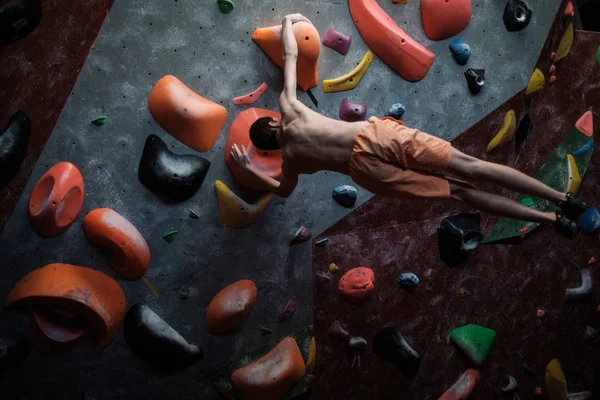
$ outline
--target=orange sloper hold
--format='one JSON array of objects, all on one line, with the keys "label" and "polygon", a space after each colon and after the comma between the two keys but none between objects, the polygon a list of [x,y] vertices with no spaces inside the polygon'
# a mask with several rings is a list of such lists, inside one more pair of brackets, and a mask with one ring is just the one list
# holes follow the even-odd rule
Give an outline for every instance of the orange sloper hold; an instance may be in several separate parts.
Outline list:
[{"label": "orange sloper hold", "polygon": [[257,289],[255,283],[249,280],[240,280],[229,285],[220,291],[213,299],[208,307],[206,315],[206,326],[209,333],[218,334],[226,333],[238,327],[241,323],[250,313],[255,303],[257,295]]},{"label": "orange sloper hold", "polygon": [[69,228],[77,216],[83,203],[84,195],[84,185],[82,175],[75,165],[68,162],[60,162],[52,167],[42,176],[33,189],[29,201],[29,216],[33,229],[42,236],[51,237],[59,235]]},{"label": "orange sloper hold", "polygon": [[246,147],[249,156],[254,167],[269,176],[277,180],[281,178],[282,172],[281,167],[283,162],[280,150],[266,151],[257,149],[252,145],[249,134],[250,126],[258,119],[264,117],[271,117],[281,119],[281,114],[275,111],[257,108],[250,108],[240,112],[236,117],[230,128],[224,151],[224,159],[226,164],[237,182],[246,187],[262,190],[263,186],[258,179],[241,168],[235,161],[231,155],[231,151],[233,144],[237,144],[240,149],[242,145]]},{"label": "orange sloper hold", "polygon": [[375,0],[348,0],[349,7],[352,18],[360,34],[369,47],[387,64],[406,80],[413,82],[423,79],[427,74],[435,58],[434,54],[408,36],[381,8]]},{"label": "orange sloper hold", "polygon": [[99,271],[79,266],[57,263],[44,266],[29,273],[18,282],[9,294],[4,307],[36,307],[48,305],[63,308],[79,315],[89,323],[89,328],[95,337],[99,345],[103,347],[116,337],[120,324],[123,319],[126,306],[125,294],[119,284],[114,279]]},{"label": "orange sloper hold", "polygon": [[290,337],[286,337],[274,348],[267,354],[260,359],[233,372],[231,377],[231,381],[235,389],[240,392],[245,400],[278,400],[295,384],[305,375],[305,367],[302,355],[295,340]]},{"label": "orange sloper hold", "polygon": [[83,228],[86,235],[90,242],[96,245],[107,247],[112,253],[111,265],[119,275],[129,280],[136,280],[141,278],[146,272],[148,268],[150,260],[150,250],[145,240],[138,230],[126,219],[112,209],[104,208],[101,208],[90,211],[83,220]]},{"label": "orange sloper hold", "polygon": [[352,269],[343,275],[339,282],[338,287],[339,291],[347,300],[353,303],[358,303],[368,299],[371,293],[374,289],[374,274],[372,269],[365,267],[358,267]]},{"label": "orange sloper hold", "polygon": [[442,40],[456,35],[466,28],[471,20],[472,12],[471,0],[421,0],[421,12],[422,20],[425,32],[431,40]]},{"label": "orange sloper hold", "polygon": [[[296,22],[292,27],[298,46],[297,75],[297,81],[302,90],[306,91],[318,84],[318,74],[317,63],[320,51],[320,37],[318,32],[312,24],[305,22]],[[284,66],[282,51],[282,25],[270,26],[272,27],[258,28],[254,31],[252,38],[275,64],[281,68],[285,67]]]},{"label": "orange sloper hold", "polygon": [[155,85],[150,94],[148,101],[148,108],[153,117],[163,129],[176,139],[194,150],[201,152],[209,151],[217,139],[227,117],[227,112],[224,107],[202,97],[190,89],[174,76],[168,75],[160,79]]}]

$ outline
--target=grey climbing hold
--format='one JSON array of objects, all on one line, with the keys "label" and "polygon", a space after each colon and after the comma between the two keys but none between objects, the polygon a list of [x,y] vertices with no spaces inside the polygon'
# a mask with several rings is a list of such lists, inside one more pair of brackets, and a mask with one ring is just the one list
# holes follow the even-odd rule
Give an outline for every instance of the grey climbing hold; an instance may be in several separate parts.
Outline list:
[{"label": "grey climbing hold", "polygon": [[382,358],[391,362],[398,367],[403,375],[410,378],[415,377],[420,367],[420,356],[415,350],[411,348],[400,333],[394,327],[386,327],[379,331],[375,336],[373,340],[373,350],[375,354]]},{"label": "grey climbing hold", "polygon": [[585,268],[580,271],[581,283],[579,287],[566,289],[565,297],[567,301],[577,301],[586,299],[593,295],[593,283],[594,279],[593,270],[590,268]]},{"label": "grey climbing hold", "polygon": [[532,10],[528,8],[525,2],[521,0],[509,0],[506,5],[503,16],[503,21],[507,31],[512,32],[520,31],[524,29],[529,23],[531,19],[532,14]]},{"label": "grey climbing hold", "polygon": [[279,318],[279,322],[283,322],[287,321],[294,315],[296,307],[296,303],[293,299],[289,299],[281,313]]},{"label": "grey climbing hold", "polygon": [[469,90],[474,95],[478,94],[485,85],[485,69],[468,69],[464,74],[466,78]]},{"label": "grey climbing hold", "polygon": [[298,244],[303,243],[309,240],[312,236],[311,232],[309,230],[306,226],[302,225],[295,233],[293,237],[290,242],[290,246],[292,246]]},{"label": "grey climbing hold", "polygon": [[517,380],[512,376],[508,376],[508,381],[507,385],[502,388],[501,389],[502,392],[508,394],[516,392],[520,389],[519,388]]},{"label": "grey climbing hold", "polygon": [[326,236],[325,238],[319,239],[319,240],[315,242],[315,246],[322,248],[324,248],[329,239]]},{"label": "grey climbing hold", "polygon": [[600,214],[596,207],[592,206],[585,211],[580,217],[579,223],[581,231],[587,234],[590,234],[600,230]]},{"label": "grey climbing hold", "polygon": [[0,132],[0,189],[7,185],[17,173],[26,155],[31,131],[31,121],[25,112],[21,111],[17,111],[10,119],[5,130]]},{"label": "grey climbing hold", "polygon": [[345,207],[352,207],[355,203],[357,199],[357,190],[353,186],[347,185],[339,185],[334,187],[332,191],[332,195],[333,199],[341,205]]},{"label": "grey climbing hold", "polygon": [[461,40],[459,39],[455,39],[450,43],[449,48],[453,55],[456,61],[460,65],[465,65],[470,57],[470,46]]},{"label": "grey climbing hold", "polygon": [[412,272],[408,272],[406,273],[401,273],[398,278],[397,281],[399,285],[405,288],[412,288],[418,286],[419,282],[420,282],[418,277],[413,273]]},{"label": "grey climbing hold", "polygon": [[449,266],[454,266],[464,261],[472,251],[478,247],[483,237],[480,231],[480,214],[475,214],[461,213],[444,218],[438,228],[438,245],[441,259]]},{"label": "grey climbing hold", "polygon": [[584,331],[583,336],[585,340],[593,340],[597,338],[599,334],[599,332],[595,329],[587,325]]},{"label": "grey climbing hold", "polygon": [[317,282],[323,285],[329,284],[331,281],[331,279],[327,274],[319,272],[315,274],[315,278]]},{"label": "grey climbing hold", "polygon": [[387,116],[389,116],[398,120],[401,120],[406,110],[404,106],[400,103],[396,103],[392,105],[388,111]]},{"label": "grey climbing hold", "polygon": [[526,374],[530,376],[535,376],[536,374],[535,370],[525,363],[522,366],[523,369]]},{"label": "grey climbing hold", "polygon": [[348,347],[352,350],[356,352],[362,352],[366,349],[367,345],[367,341],[363,338],[358,336],[354,336],[349,339],[348,343]]},{"label": "grey climbing hold", "polygon": [[349,333],[342,325],[339,320],[335,320],[330,326],[327,333],[329,336],[335,339],[345,339],[349,337]]}]

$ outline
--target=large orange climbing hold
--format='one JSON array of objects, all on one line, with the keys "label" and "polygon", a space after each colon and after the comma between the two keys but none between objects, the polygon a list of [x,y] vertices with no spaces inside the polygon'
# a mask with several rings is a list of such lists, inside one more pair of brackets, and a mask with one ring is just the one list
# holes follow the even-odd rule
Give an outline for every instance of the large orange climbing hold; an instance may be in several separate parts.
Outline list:
[{"label": "large orange climbing hold", "polygon": [[207,329],[210,333],[217,334],[227,333],[239,326],[244,319],[248,316],[252,309],[256,300],[257,294],[257,289],[255,283],[249,280],[240,280],[229,285],[220,291],[213,299],[208,307],[206,315],[206,325]]},{"label": "large orange climbing hold", "polygon": [[478,370],[472,369],[467,369],[456,382],[453,386],[446,391],[438,400],[465,400],[469,397],[477,382],[480,374]]},{"label": "large orange climbing hold", "polygon": [[79,266],[60,264],[49,264],[33,271],[23,277],[10,292],[4,307],[27,307],[34,308],[49,305],[66,309],[80,316],[86,320],[91,333],[95,336],[100,346],[104,347],[117,336],[120,323],[123,319],[126,306],[126,299],[123,290],[114,279],[99,271]]},{"label": "large orange climbing hold", "polygon": [[82,207],[84,196],[84,185],[82,175],[75,165],[68,162],[60,162],[52,167],[42,176],[33,189],[29,201],[29,216],[33,229],[42,236],[51,237],[59,235],[69,228],[74,221]]},{"label": "large orange climbing hold", "polygon": [[338,288],[341,294],[348,300],[353,303],[358,303],[368,299],[371,293],[374,289],[374,274],[372,269],[365,267],[358,267],[352,269],[345,274],[343,276],[339,281]]},{"label": "large orange climbing hold", "polygon": [[591,108],[581,116],[576,123],[576,127],[580,132],[589,137],[593,137],[593,116]]},{"label": "large orange climbing hold", "polygon": [[426,76],[435,58],[434,54],[408,36],[381,8],[375,0],[348,0],[349,7],[352,18],[360,34],[369,47],[387,64],[403,78],[412,82],[419,81]]},{"label": "large orange climbing hold", "polygon": [[258,360],[233,372],[231,377],[231,381],[235,389],[240,392],[245,400],[279,400],[295,384],[305,375],[305,367],[302,355],[295,340],[290,337],[286,337],[274,348],[267,354]]},{"label": "large orange climbing hold", "polygon": [[117,273],[126,279],[131,280],[136,280],[141,278],[146,272],[148,268],[150,260],[150,250],[145,240],[138,230],[126,219],[112,209],[104,208],[99,208],[93,210],[87,214],[83,221],[83,228],[87,237],[93,244],[106,247],[111,251],[112,255],[111,264]]},{"label": "large orange climbing hold", "polygon": [[172,136],[189,147],[200,152],[209,151],[217,139],[227,117],[227,112],[224,107],[200,96],[189,88],[174,76],[168,75],[160,79],[155,85],[150,94],[148,101],[149,111],[160,126]]},{"label": "large orange climbing hold", "polygon": [[253,165],[256,169],[277,180],[281,179],[282,171],[282,159],[281,150],[266,151],[257,149],[252,145],[249,134],[250,126],[258,119],[264,117],[269,117],[281,119],[281,114],[275,111],[257,108],[250,108],[240,112],[236,117],[230,128],[225,146],[224,157],[225,162],[235,179],[242,185],[250,188],[261,189],[263,186],[259,180],[238,165],[231,155],[231,151],[234,144],[237,144],[240,149],[242,145],[246,147],[248,154]]},{"label": "large orange climbing hold", "polygon": [[435,40],[442,40],[456,35],[466,28],[471,20],[472,12],[471,0],[421,0],[421,14],[425,32],[430,39]]},{"label": "large orange climbing hold", "polygon": [[[320,37],[318,32],[312,24],[305,22],[297,22],[292,25],[293,30],[298,46],[297,73],[297,82],[301,89],[305,91],[317,85],[318,81],[318,72],[317,63],[320,51]],[[282,25],[270,26],[272,27],[258,28],[254,31],[252,38],[275,64],[283,69],[284,65],[282,50]]]}]

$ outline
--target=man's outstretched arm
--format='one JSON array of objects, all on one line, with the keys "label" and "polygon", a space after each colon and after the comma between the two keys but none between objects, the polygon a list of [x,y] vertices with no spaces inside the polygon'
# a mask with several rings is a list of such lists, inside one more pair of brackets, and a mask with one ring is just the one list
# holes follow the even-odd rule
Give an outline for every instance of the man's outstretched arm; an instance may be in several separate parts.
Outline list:
[{"label": "man's outstretched arm", "polygon": [[296,91],[297,83],[297,70],[298,48],[292,25],[297,22],[301,21],[310,23],[309,20],[300,14],[292,14],[284,17],[282,24],[282,46],[284,65],[284,86],[283,91],[280,97],[280,107],[285,115],[285,108],[292,105],[297,99]]}]

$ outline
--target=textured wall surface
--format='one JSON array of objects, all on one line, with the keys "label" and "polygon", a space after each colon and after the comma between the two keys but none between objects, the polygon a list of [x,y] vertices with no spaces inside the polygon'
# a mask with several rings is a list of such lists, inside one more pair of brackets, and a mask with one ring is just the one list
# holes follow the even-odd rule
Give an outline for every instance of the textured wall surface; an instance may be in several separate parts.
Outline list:
[{"label": "textured wall surface", "polygon": [[[174,376],[158,377],[128,349],[121,335],[107,348],[99,351],[91,341],[60,357],[48,359],[33,354],[23,367],[11,372],[0,384],[3,393],[16,391],[23,398],[76,398],[84,391],[99,398],[173,398],[186,395],[204,399],[217,398],[202,373],[215,364],[270,341],[260,334],[260,325],[271,325],[275,339],[312,322],[311,245],[288,248],[288,238],[302,222],[317,234],[350,212],[334,203],[329,193],[334,184],[351,183],[351,179],[326,172],[301,178],[297,191],[288,201],[276,198],[250,227],[239,231],[224,227],[218,215],[212,182],[218,178],[239,191],[222,160],[227,130],[240,107],[231,105],[232,97],[247,93],[265,81],[271,86],[255,106],[276,108],[283,75],[250,39],[254,27],[277,24],[286,13],[301,12],[313,20],[322,37],[330,26],[354,37],[349,54],[344,57],[322,46],[319,68],[320,79],[341,76],[352,69],[368,49],[351,22],[346,2],[238,1],[232,14],[221,15],[212,0],[117,1],[102,28],[36,168],[0,238],[0,249],[3,268],[0,291],[6,294],[21,275],[51,262],[65,262],[95,268],[114,276],[107,259],[86,240],[80,225],[85,213],[97,207],[111,207],[134,223],[149,243],[153,255],[147,276],[161,294],[159,301],[139,282],[121,281],[129,303],[144,302],[191,341],[204,347],[206,359]],[[473,54],[468,66],[460,67],[453,60],[447,47],[451,39],[433,43],[426,38],[420,21],[418,0],[405,5],[382,1],[381,5],[406,32],[436,53],[437,58],[427,77],[419,83],[407,83],[376,58],[360,84],[354,91],[324,95],[319,87],[313,90],[322,112],[335,118],[342,98],[367,102],[370,114],[381,115],[391,103],[401,101],[407,108],[405,123],[451,140],[524,87],[548,33],[560,1],[529,1],[535,13],[530,26],[520,33],[507,33],[502,22],[503,1],[473,0],[473,22],[460,36],[471,45]],[[193,153],[168,135],[154,122],[147,109],[147,97],[155,81],[165,74],[175,75],[196,92],[227,107],[230,113],[226,126],[212,150],[202,155],[213,163],[200,192],[184,203],[164,204],[137,180],[137,168],[145,139],[150,134],[160,135],[176,153]],[[86,195],[82,211],[73,227],[57,238],[44,239],[33,233],[27,218],[27,200],[34,184],[49,167],[60,161],[72,161],[84,174]],[[257,304],[238,334],[225,337],[210,336],[203,327],[206,307],[218,290],[236,279],[254,279],[259,289]],[[470,97],[463,74],[467,67],[486,68],[487,86],[478,97]],[[13,311],[1,310],[3,334],[26,325]],[[296,315],[284,325],[276,322],[280,311],[290,297],[297,301]],[[102,128],[91,125],[89,120],[103,113],[110,118]],[[179,235],[171,245],[160,238],[170,229],[179,229]],[[187,218],[189,207],[201,213],[199,221]],[[360,190],[358,205],[369,198],[369,193]],[[189,290],[189,299],[180,300],[178,291]],[[299,95],[304,104],[312,104],[306,94]],[[36,385],[25,384],[36,376]]]}]

